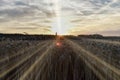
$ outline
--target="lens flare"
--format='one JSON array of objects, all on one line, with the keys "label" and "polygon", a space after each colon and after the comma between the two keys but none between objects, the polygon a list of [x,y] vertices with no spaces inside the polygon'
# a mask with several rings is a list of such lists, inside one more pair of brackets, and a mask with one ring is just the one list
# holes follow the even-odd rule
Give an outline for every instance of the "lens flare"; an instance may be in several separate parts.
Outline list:
[{"label": "lens flare", "polygon": [[62,43],[58,42],[57,41],[56,46],[61,46],[61,44]]}]

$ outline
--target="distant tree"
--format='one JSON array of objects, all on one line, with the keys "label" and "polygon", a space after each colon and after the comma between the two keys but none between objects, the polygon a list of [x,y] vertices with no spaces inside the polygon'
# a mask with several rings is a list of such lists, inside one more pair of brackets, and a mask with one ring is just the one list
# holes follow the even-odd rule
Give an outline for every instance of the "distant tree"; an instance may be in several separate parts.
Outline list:
[{"label": "distant tree", "polygon": [[85,38],[101,38],[105,37],[99,34],[94,34],[92,35],[78,35],[78,37]]}]

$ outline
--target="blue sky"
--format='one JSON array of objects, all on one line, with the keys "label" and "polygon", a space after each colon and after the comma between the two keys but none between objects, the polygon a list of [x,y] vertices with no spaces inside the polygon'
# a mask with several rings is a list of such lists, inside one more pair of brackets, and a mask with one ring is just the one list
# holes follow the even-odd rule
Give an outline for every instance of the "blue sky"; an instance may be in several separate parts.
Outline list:
[{"label": "blue sky", "polygon": [[119,36],[120,34],[120,0],[0,0],[0,32],[3,33],[21,33],[26,32],[30,34],[52,34],[56,32],[57,32],[60,34],[71,34],[75,35],[82,34],[90,34],[99,33],[105,35],[110,35],[110,36],[114,35]]}]

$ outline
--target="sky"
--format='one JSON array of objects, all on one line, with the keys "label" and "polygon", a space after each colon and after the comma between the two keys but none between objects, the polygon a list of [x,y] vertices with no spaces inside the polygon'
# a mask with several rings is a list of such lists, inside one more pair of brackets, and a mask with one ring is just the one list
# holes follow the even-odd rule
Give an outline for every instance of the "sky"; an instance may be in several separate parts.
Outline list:
[{"label": "sky", "polygon": [[19,33],[38,34],[53,34],[56,32],[58,32],[58,34],[68,34],[72,35],[87,34],[101,34],[107,36],[120,36],[120,0],[0,0],[0,33]]}]

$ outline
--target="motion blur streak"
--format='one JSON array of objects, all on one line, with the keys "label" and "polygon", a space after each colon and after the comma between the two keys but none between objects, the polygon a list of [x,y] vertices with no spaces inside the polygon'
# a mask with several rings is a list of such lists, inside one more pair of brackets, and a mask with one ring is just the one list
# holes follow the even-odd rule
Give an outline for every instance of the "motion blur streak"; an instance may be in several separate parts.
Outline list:
[{"label": "motion blur streak", "polygon": [[[14,48],[15,46],[19,47],[19,43],[23,48],[23,52],[22,49],[16,53],[10,53],[12,54],[6,53],[2,53],[1,51],[0,62],[0,80],[119,80],[120,78],[120,68],[119,57],[120,59],[119,51],[120,45],[118,41],[114,41],[114,42],[118,42],[114,44],[113,41],[104,40],[104,41],[97,39],[99,40],[87,39],[80,39],[78,40],[66,39],[61,38],[57,40],[38,41],[28,42],[30,41],[24,42],[25,41],[19,42],[14,42],[13,44]],[[6,45],[7,44],[0,46],[0,49]],[[7,58],[9,54],[9,59]],[[31,45],[29,44],[30,42],[31,44]],[[17,51],[19,49],[18,47]]]}]

